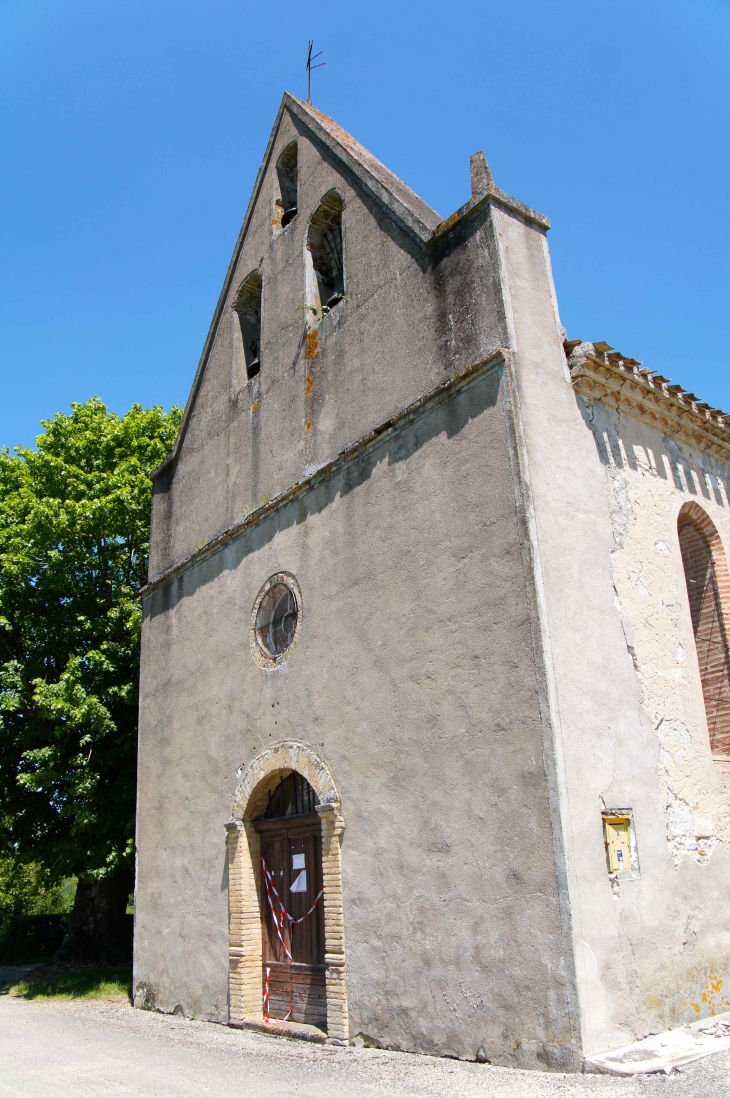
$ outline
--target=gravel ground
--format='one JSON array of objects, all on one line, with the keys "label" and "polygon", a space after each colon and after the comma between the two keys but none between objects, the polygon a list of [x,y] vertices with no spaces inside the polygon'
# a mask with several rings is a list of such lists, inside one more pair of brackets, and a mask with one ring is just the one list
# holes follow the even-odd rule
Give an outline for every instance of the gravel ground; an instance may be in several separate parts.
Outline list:
[{"label": "gravel ground", "polygon": [[671,1076],[617,1077],[544,1074],[371,1049],[342,1048],[231,1030],[219,1025],[133,1010],[128,1005],[109,1001],[27,1001],[7,996],[0,997],[0,1096],[18,1098],[90,1098],[131,1095],[147,1098],[275,1098],[381,1098],[385,1096],[418,1096],[424,1098],[551,1098],[558,1096],[621,1098],[662,1095],[666,1098],[727,1098],[730,1094],[730,1053],[720,1053],[689,1065]]}]

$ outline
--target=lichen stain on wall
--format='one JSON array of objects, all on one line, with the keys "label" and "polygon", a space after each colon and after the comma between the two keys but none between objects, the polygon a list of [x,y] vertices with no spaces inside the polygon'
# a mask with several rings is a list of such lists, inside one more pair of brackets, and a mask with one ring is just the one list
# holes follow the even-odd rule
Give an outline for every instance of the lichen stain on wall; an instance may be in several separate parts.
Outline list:
[{"label": "lichen stain on wall", "polygon": [[724,964],[722,974],[716,970],[709,970],[704,966],[699,966],[690,972],[690,983],[697,989],[695,995],[679,999],[681,1009],[686,1020],[691,1021],[701,1017],[711,1017],[730,1009],[730,982],[728,978],[727,964]]},{"label": "lichen stain on wall", "polygon": [[707,864],[717,842],[730,842],[730,774],[724,773],[712,761],[677,532],[677,514],[683,502],[695,500],[708,512],[726,547],[730,546],[730,470],[707,454],[680,445],[646,425],[598,403],[578,397],[606,471],[615,548],[612,552],[612,577],[628,651],[638,675],[642,705],[659,740],[659,779],[666,819],[666,837],[671,856],[677,868],[686,855]]}]

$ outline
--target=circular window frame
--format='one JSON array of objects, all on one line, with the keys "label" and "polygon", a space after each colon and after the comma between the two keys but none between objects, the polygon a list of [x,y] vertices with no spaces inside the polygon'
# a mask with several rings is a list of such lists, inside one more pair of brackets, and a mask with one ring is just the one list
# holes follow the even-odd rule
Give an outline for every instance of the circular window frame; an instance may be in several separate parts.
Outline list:
[{"label": "circular window frame", "polygon": [[[279,572],[269,577],[258,593],[253,605],[250,621],[250,647],[253,658],[259,667],[265,670],[272,670],[277,668],[287,661],[297,642],[302,625],[303,609],[301,591],[296,579],[290,572]],[[256,626],[259,609],[263,600],[270,589],[280,583],[289,588],[293,594],[297,605],[297,619],[292,639],[285,651],[278,656],[272,656],[265,653],[259,643]]]}]

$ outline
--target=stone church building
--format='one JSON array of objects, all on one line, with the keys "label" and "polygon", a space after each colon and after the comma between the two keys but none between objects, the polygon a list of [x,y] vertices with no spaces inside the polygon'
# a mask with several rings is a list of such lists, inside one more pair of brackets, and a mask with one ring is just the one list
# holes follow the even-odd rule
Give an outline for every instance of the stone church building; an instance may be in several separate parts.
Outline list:
[{"label": "stone church building", "polygon": [[481,152],[471,158],[472,198],[445,221],[332,120],[288,94],[282,102],[221,293],[174,450],[154,473],[150,579],[144,591],[135,919],[135,1003],[237,1026],[308,1024],[335,1040],[530,1067],[580,1071],[585,1057],[730,1006],[730,681],[725,613],[730,605],[730,424],[721,412],[605,344],[567,340],[560,323],[547,246],[548,219],[498,189]]}]

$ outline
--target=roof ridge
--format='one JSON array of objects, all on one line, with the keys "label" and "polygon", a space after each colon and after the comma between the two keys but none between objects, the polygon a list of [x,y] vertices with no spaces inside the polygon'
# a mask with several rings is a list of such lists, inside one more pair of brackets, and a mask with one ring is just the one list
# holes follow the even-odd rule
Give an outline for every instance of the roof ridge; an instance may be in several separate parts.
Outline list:
[{"label": "roof ridge", "polygon": [[[282,102],[303,120],[322,131],[363,171],[407,211],[406,217],[401,216],[411,230],[416,229],[418,236],[425,242],[442,219],[423,199],[338,123],[324,112],[286,92]],[[377,198],[385,197],[375,189]],[[356,171],[361,182],[365,182],[360,173]]]}]

